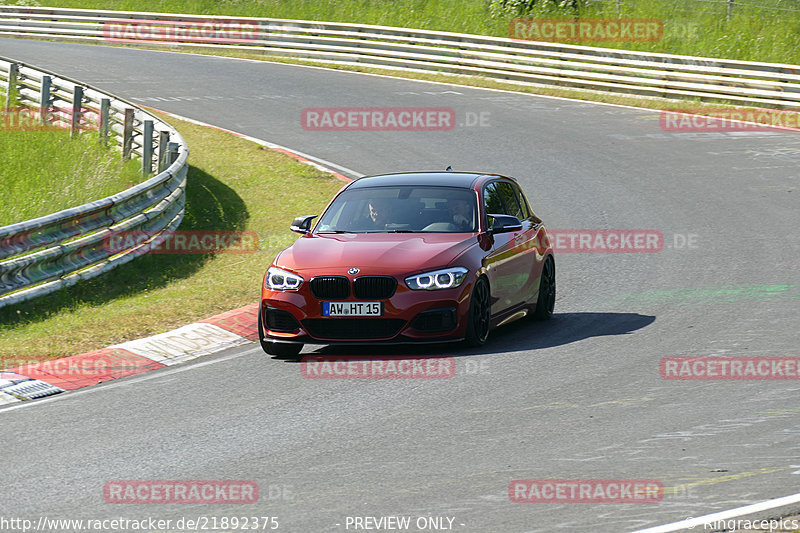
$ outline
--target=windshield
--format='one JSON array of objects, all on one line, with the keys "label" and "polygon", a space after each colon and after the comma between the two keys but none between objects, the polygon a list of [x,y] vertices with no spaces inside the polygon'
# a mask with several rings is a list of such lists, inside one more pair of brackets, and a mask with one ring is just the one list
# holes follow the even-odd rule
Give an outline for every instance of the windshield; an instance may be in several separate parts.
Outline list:
[{"label": "windshield", "polygon": [[470,189],[446,187],[407,186],[403,187],[377,187],[348,190],[338,196],[322,216],[315,229],[314,233],[326,233],[349,232],[355,233],[378,232],[431,232],[448,233],[475,232],[477,227],[476,194]]}]

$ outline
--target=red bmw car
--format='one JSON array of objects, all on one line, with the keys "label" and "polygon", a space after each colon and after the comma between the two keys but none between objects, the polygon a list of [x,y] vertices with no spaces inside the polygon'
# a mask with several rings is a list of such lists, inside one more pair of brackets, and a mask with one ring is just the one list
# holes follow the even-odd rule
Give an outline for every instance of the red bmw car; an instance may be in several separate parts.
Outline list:
[{"label": "red bmw car", "polygon": [[343,187],[320,216],[296,217],[290,229],[304,235],[280,253],[264,275],[258,326],[261,344],[267,354],[285,357],[297,357],[304,344],[379,343],[426,343],[461,340],[472,346],[484,344],[492,327],[526,316],[548,320],[553,314],[556,290],[553,253],[545,227],[532,210],[517,181],[505,176],[447,171],[386,174],[361,178]]}]

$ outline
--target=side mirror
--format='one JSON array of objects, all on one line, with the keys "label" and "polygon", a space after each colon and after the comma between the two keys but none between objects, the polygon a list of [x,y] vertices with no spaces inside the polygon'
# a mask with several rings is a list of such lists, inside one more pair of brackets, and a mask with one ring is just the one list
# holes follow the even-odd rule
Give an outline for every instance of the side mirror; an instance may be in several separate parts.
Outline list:
[{"label": "side mirror", "polygon": [[516,217],[508,215],[494,214],[489,214],[490,232],[494,234],[516,231],[522,230],[522,222]]},{"label": "side mirror", "polygon": [[319,215],[307,215],[305,216],[296,217],[293,221],[290,227],[291,231],[303,234],[309,233],[311,229],[311,221]]}]

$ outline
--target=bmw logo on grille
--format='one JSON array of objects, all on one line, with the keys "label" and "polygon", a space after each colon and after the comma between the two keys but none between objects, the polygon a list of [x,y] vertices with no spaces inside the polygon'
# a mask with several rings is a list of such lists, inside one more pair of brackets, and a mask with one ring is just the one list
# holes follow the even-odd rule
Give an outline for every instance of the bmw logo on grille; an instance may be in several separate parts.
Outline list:
[{"label": "bmw logo on grille", "polygon": [[360,269],[355,267],[353,267],[348,270],[348,274],[354,275],[359,273],[360,271]]}]

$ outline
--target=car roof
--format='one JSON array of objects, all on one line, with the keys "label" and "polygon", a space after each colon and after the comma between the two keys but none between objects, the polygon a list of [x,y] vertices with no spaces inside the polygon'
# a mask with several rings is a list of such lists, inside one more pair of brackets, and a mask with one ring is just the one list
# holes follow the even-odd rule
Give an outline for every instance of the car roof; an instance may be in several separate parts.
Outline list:
[{"label": "car roof", "polygon": [[442,186],[462,188],[473,188],[476,182],[483,177],[504,177],[499,175],[471,172],[435,171],[423,171],[419,172],[408,172],[376,175],[359,178],[350,184],[349,189],[385,186]]}]

